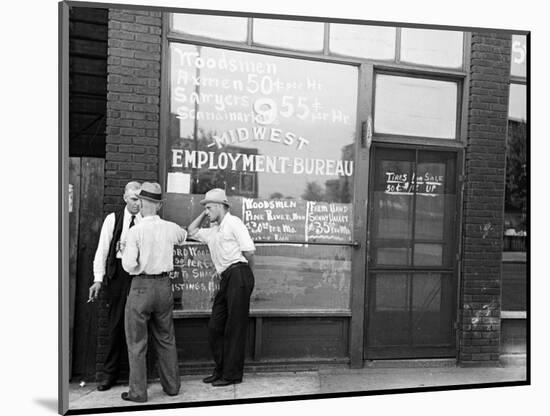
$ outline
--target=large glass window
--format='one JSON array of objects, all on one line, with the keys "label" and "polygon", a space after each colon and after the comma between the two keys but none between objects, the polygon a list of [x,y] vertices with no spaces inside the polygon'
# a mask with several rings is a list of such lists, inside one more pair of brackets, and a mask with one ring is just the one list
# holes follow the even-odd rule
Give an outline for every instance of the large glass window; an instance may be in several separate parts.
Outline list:
[{"label": "large glass window", "polygon": [[409,63],[449,68],[458,69],[462,67],[463,51],[463,32],[437,30],[415,29],[403,28],[401,31],[401,52],[400,61]]},{"label": "large glass window", "polygon": [[171,29],[173,31],[197,36],[201,36],[216,39],[240,42],[245,42],[247,38],[247,18],[240,17],[224,16],[201,15],[195,14],[172,14]]},{"label": "large glass window", "polygon": [[395,56],[396,28],[392,27],[355,25],[339,24],[330,24],[330,32],[329,49],[331,53],[348,56],[353,56],[370,59],[381,60],[388,60],[393,61]]},{"label": "large glass window", "polygon": [[283,20],[260,19],[253,19],[253,40],[254,44],[262,45],[287,49],[315,52],[322,52],[324,40],[324,23],[318,22],[293,21]]},{"label": "large glass window", "polygon": [[[199,203],[205,192],[214,187],[225,188],[230,200],[232,214],[242,218],[257,246],[255,267],[260,269],[252,305],[253,309],[291,309],[302,308],[347,310],[349,306],[349,284],[351,272],[351,249],[348,244],[352,241],[353,219],[352,211],[358,71],[356,67],[175,43],[170,44],[170,107],[166,152],[166,177],[167,197],[164,216],[179,223],[188,224],[202,209]],[[212,267],[201,256],[197,262],[181,268],[174,276],[174,286],[197,291],[195,298],[207,301],[215,289],[216,283]],[[189,249],[182,261],[187,263],[193,254]],[[332,244],[327,246],[307,244],[312,242]],[[194,309],[192,303],[182,309]]]},{"label": "large glass window", "polygon": [[375,110],[374,127],[375,133],[382,133],[400,135],[429,137],[447,139],[456,139],[457,107],[457,96],[458,90],[457,83],[455,82],[379,74],[376,76],[375,91]]}]

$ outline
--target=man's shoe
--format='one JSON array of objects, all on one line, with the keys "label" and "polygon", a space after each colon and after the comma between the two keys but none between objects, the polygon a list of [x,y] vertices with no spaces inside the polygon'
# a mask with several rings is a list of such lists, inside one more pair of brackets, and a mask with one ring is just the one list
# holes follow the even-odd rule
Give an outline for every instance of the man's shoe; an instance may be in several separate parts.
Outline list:
[{"label": "man's shoe", "polygon": [[97,390],[100,391],[105,391],[110,389],[115,383],[114,381],[104,380],[98,385]]},{"label": "man's shoe", "polygon": [[121,394],[121,398],[126,401],[138,402],[142,403],[147,401],[147,399],[142,399],[134,398],[130,397],[129,393],[128,392],[124,392]]},{"label": "man's shoe", "polygon": [[207,377],[202,380],[205,383],[212,383],[221,378],[220,376],[216,374],[212,374],[212,375]]},{"label": "man's shoe", "polygon": [[242,382],[242,379],[236,380],[228,380],[223,378],[219,378],[219,379],[213,382],[212,381],[212,386],[218,387],[222,386],[226,386],[234,384],[238,384]]}]

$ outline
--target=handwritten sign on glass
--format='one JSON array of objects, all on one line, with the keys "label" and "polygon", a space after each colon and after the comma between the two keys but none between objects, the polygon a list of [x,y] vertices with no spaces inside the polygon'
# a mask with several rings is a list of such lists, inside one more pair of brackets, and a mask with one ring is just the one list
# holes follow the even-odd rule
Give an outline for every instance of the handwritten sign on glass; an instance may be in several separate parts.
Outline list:
[{"label": "handwritten sign on glass", "polygon": [[351,204],[296,200],[268,200],[249,198],[244,198],[242,206],[242,219],[249,231],[252,238],[257,241],[286,241],[347,242],[351,241],[352,208]]},{"label": "handwritten sign on glass", "polygon": [[211,259],[210,254],[206,245],[198,244],[183,244],[185,245],[175,246],[173,251],[174,269],[170,274],[176,309],[181,308],[188,310],[200,310],[209,309],[212,304],[212,299],[218,289],[219,279]]},{"label": "handwritten sign on glass", "polygon": [[444,175],[437,175],[427,172],[420,176],[416,176],[416,174],[402,173],[395,172],[385,172],[385,193],[389,194],[406,195],[411,195],[413,194],[427,196],[434,196],[442,193],[444,188]]}]

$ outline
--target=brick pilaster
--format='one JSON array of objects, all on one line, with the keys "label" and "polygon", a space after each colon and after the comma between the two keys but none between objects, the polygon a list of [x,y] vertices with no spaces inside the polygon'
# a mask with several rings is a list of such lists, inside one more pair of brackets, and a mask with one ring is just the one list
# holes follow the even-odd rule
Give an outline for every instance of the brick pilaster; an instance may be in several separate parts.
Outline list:
[{"label": "brick pilaster", "polygon": [[500,336],[501,282],[503,215],[505,184],[506,136],[509,88],[511,35],[484,33],[473,33],[471,50],[468,137],[466,154],[463,235],[463,268],[459,328],[459,360],[462,365],[497,365],[499,358]]}]

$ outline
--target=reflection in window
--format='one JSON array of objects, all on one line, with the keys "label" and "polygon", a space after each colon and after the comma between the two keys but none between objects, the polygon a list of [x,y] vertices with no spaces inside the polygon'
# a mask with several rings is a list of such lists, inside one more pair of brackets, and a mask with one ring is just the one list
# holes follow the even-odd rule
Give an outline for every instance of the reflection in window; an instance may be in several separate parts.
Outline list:
[{"label": "reflection in window", "polygon": [[[215,187],[224,188],[232,200],[232,212],[243,219],[255,241],[307,241],[339,243],[352,241],[353,217],[352,211],[358,71],[356,67],[190,45],[171,43],[170,48],[170,111],[166,154],[167,166],[167,197],[178,204],[191,204],[190,213],[198,209],[198,196]],[[165,211],[175,219],[182,215],[168,203]]]},{"label": "reflection in window", "polygon": [[171,30],[192,35],[201,36],[216,39],[240,42],[245,42],[247,39],[247,18],[240,17],[185,14],[176,13],[172,15],[172,23]]},{"label": "reflection in window", "polygon": [[357,68],[347,66],[180,44],[171,44],[171,105],[168,154],[168,178],[175,178],[177,173],[185,175],[181,180],[186,186],[174,190],[186,193],[201,194],[214,187],[225,188],[228,194],[267,199],[286,198],[331,202],[351,202],[352,194],[357,82]]},{"label": "reflection in window", "polygon": [[510,84],[509,110],[507,136],[506,174],[504,244],[504,251],[526,251],[527,211],[527,142],[526,85]]},{"label": "reflection in window", "polygon": [[330,52],[337,54],[379,60],[395,60],[395,49],[396,29],[392,27],[353,25],[341,24],[330,24],[330,37],[329,44]]},{"label": "reflection in window", "polygon": [[526,77],[527,48],[526,41],[527,36],[513,35],[512,40],[511,73],[512,76],[522,77]]},{"label": "reflection in window", "polygon": [[285,20],[258,19],[253,19],[253,43],[255,44],[288,49],[315,52],[321,52],[323,49],[324,35],[324,23],[320,22],[291,21]]},{"label": "reflection in window", "polygon": [[396,76],[376,75],[374,131],[378,133],[451,139],[456,139],[457,97],[457,83],[453,82]]},{"label": "reflection in window", "polygon": [[256,280],[254,292],[251,299],[251,308],[256,310],[267,309],[350,309],[351,247],[326,246],[281,245],[268,245],[258,244],[255,256],[255,272]]},{"label": "reflection in window", "polygon": [[463,32],[436,30],[415,29],[403,28],[401,31],[401,52],[400,61],[409,63],[450,68],[462,68],[463,46]]}]

